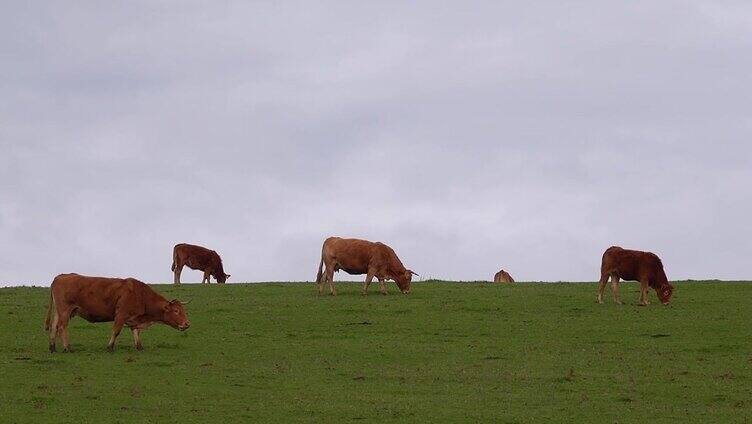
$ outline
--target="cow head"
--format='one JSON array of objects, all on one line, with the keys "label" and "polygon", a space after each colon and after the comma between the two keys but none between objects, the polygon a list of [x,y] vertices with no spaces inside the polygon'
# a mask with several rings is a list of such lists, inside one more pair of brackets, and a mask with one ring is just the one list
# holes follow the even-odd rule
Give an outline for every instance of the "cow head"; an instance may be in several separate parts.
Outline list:
[{"label": "cow head", "polygon": [[222,284],[226,283],[226,281],[230,276],[230,274],[225,274],[223,273],[220,275],[215,276],[217,282]]},{"label": "cow head", "polygon": [[173,299],[163,306],[163,322],[168,325],[179,330],[184,331],[190,327],[190,322],[187,317],[184,307],[188,302],[183,302],[177,299]]},{"label": "cow head", "polygon": [[395,281],[403,294],[409,294],[410,290],[412,275],[419,275],[411,270],[406,270],[394,278]]},{"label": "cow head", "polygon": [[656,289],[656,293],[659,299],[664,305],[668,305],[673,292],[674,287],[670,283],[666,282],[658,288]]}]

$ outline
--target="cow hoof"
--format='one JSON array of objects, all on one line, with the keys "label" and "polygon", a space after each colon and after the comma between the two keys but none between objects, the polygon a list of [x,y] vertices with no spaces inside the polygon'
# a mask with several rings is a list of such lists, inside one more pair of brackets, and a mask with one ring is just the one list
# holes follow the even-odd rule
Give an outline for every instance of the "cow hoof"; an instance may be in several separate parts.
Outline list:
[{"label": "cow hoof", "polygon": [[381,292],[382,295],[388,295],[388,292]]},{"label": "cow hoof", "polygon": [[360,293],[364,296],[366,296],[368,293],[364,291],[365,292]]},{"label": "cow hoof", "polygon": [[64,353],[72,353],[73,351],[73,349],[69,347],[64,347],[63,352]]},{"label": "cow hoof", "polygon": [[139,345],[137,347],[136,345],[136,350],[139,351],[143,351],[143,346]]},{"label": "cow hoof", "polygon": [[109,346],[108,344],[107,349],[107,351],[111,353],[115,352],[114,351],[114,346]]},{"label": "cow hoof", "polygon": [[50,353],[55,353],[56,351],[56,346],[54,345],[49,345],[49,349]]},{"label": "cow hoof", "polygon": [[596,299],[596,303],[599,304],[603,304],[603,300],[601,299]]}]

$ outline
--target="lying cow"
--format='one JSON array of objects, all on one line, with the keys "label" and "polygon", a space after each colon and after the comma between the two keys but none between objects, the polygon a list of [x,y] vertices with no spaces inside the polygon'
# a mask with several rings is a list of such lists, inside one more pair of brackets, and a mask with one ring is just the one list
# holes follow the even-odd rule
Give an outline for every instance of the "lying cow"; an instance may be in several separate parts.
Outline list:
[{"label": "lying cow", "polygon": [[[382,294],[387,294],[385,283],[388,279],[394,280],[402,293],[407,294],[410,290],[412,275],[419,275],[410,270],[406,269],[391,247],[382,243],[356,239],[345,239],[337,237],[329,237],[323,244],[320,264],[316,280],[320,295],[323,291],[323,283],[328,281],[331,294],[336,295],[333,280],[334,272],[342,270],[352,275],[367,274],[362,293],[366,295],[370,284],[375,276],[379,281]],[[322,268],[326,266],[325,272]]]},{"label": "lying cow", "polygon": [[674,288],[668,281],[660,258],[653,253],[626,249],[613,245],[604,252],[602,259],[600,284],[598,289],[597,298],[597,303],[603,303],[602,295],[610,275],[613,295],[615,303],[621,304],[619,297],[619,279],[628,280],[635,280],[640,282],[641,291],[639,305],[649,305],[648,296],[649,287],[655,289],[658,298],[664,305],[668,305]]},{"label": "lying cow", "polygon": [[174,284],[179,285],[183,266],[187,266],[192,269],[204,271],[202,283],[210,284],[210,276],[214,276],[218,283],[225,283],[230,276],[229,274],[225,274],[220,256],[214,251],[200,246],[188,244],[178,244],[174,246],[173,253],[172,271],[174,272]]},{"label": "lying cow", "polygon": [[[132,278],[122,279],[84,276],[76,274],[60,274],[52,282],[45,326],[50,338],[49,346],[50,352],[56,352],[56,337],[61,337],[65,352],[71,351],[67,329],[69,320],[77,315],[90,322],[114,322],[112,333],[107,349],[113,352],[116,339],[124,326],[128,326],[133,333],[135,349],[142,350],[140,332],[155,323],[163,323],[182,331],[188,329],[190,325],[183,306],[188,303],[176,299],[168,301],[146,284]],[[56,313],[52,317],[53,305]]]},{"label": "lying cow", "polygon": [[501,270],[495,274],[494,279],[494,283],[513,283],[515,282],[511,275],[503,269]]}]

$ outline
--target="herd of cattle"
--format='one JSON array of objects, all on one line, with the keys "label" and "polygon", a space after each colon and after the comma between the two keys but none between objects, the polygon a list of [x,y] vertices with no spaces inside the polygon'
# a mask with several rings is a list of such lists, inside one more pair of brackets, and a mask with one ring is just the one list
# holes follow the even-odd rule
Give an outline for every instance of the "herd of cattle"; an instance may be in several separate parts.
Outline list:
[{"label": "herd of cattle", "polygon": [[[190,325],[184,306],[187,302],[176,299],[168,300],[153,290],[149,285],[132,278],[123,279],[85,276],[77,274],[61,274],[53,279],[44,329],[49,331],[49,352],[55,352],[57,337],[62,340],[64,351],[71,351],[66,325],[76,314],[90,322],[114,322],[107,349],[113,352],[116,340],[125,325],[131,330],[136,350],[142,350],[140,332],[155,323],[163,323],[184,332]],[[333,279],[334,272],[341,270],[353,275],[367,275],[361,292],[365,295],[374,277],[379,281],[381,294],[387,294],[386,281],[393,280],[403,294],[410,293],[412,276],[417,274],[405,267],[392,248],[380,242],[330,237],[323,244],[316,281],[320,295],[326,282],[332,295],[336,295]],[[673,292],[673,286],[668,282],[661,260],[655,254],[612,246],[605,251],[602,258],[601,276],[596,299],[598,303],[603,303],[603,292],[610,276],[614,302],[619,304],[619,279],[639,281],[641,286],[639,305],[647,305],[649,288],[653,288],[662,304],[668,305]],[[221,258],[215,251],[197,245],[179,244],[174,247],[172,268],[175,284],[179,286],[181,273],[184,266],[204,272],[202,282],[208,285],[212,276],[220,283],[225,283],[231,275],[225,273]],[[494,277],[494,283],[514,283],[513,277],[502,269]]]}]

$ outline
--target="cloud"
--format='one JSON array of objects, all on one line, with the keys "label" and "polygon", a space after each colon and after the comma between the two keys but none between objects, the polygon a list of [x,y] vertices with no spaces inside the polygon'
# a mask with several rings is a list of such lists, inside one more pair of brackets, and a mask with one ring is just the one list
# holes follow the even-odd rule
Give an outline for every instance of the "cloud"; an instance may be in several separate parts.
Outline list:
[{"label": "cloud", "polygon": [[339,3],[129,3],[116,9],[95,3],[77,5],[0,5],[0,57],[5,58],[0,87],[0,284],[48,283],[56,273],[69,272],[137,277],[151,282],[170,281],[171,246],[179,242],[199,242],[220,252],[234,281],[312,280],[323,239],[330,235],[354,236],[389,242],[409,267],[426,276],[457,279],[488,279],[502,266],[519,280],[596,280],[602,250],[613,244],[654,251],[663,257],[670,278],[748,278],[746,259],[750,250],[752,122],[749,116],[752,10],[746,3],[631,2],[625,5],[480,3],[471,7],[454,3],[385,3],[366,5]]}]

